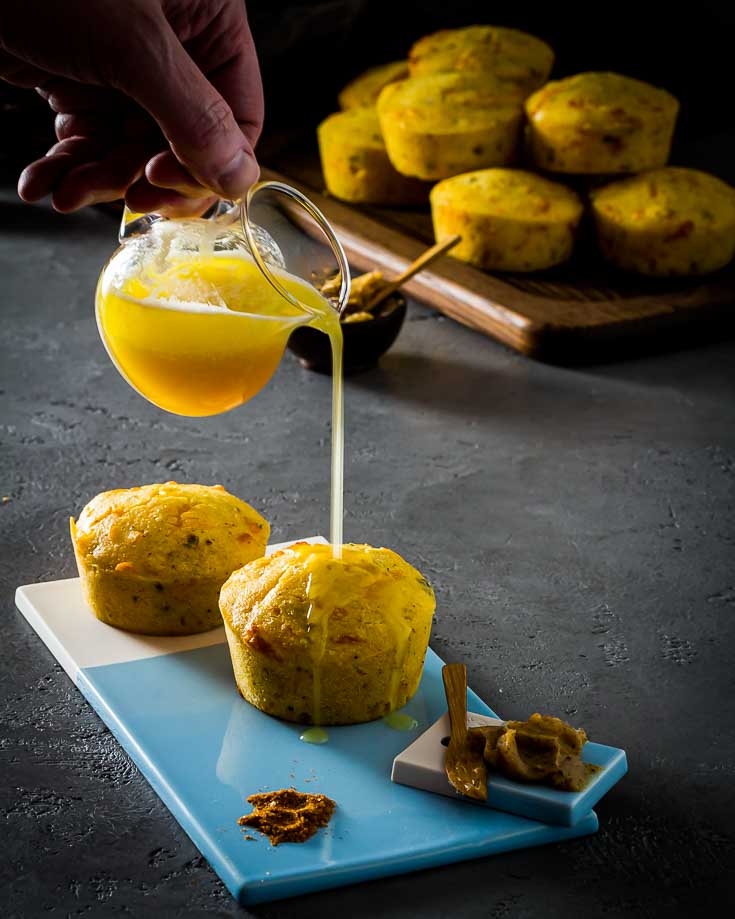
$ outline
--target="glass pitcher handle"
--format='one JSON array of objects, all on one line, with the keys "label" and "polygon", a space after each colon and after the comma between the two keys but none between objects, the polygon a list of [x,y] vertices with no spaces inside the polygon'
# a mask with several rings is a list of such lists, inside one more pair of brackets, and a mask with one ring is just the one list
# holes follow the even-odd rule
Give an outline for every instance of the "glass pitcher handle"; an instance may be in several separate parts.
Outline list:
[{"label": "glass pitcher handle", "polygon": [[255,262],[272,287],[295,307],[303,310],[303,305],[288,291],[271,270],[258,245],[257,226],[250,218],[250,212],[256,196],[266,191],[276,192],[297,203],[314,222],[325,236],[337,263],[340,281],[340,288],[336,308],[338,315],[342,313],[349,299],[351,286],[350,270],[345,252],[333,229],[324,215],[308,197],[290,185],[276,181],[262,181],[252,186],[242,204],[240,215],[242,229]]}]

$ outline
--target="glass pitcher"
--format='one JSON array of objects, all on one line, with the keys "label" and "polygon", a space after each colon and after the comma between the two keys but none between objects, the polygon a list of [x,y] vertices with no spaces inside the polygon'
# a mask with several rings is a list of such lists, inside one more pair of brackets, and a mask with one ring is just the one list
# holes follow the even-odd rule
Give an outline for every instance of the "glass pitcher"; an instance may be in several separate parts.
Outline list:
[{"label": "glass pitcher", "polygon": [[[103,269],[96,290],[96,315],[100,334],[111,359],[127,382],[150,402],[172,413],[190,416],[206,416],[228,411],[253,397],[267,384],[281,360],[289,335],[297,326],[310,325],[330,336],[337,370],[341,361],[341,334],[339,315],[350,295],[350,272],[344,252],[326,218],[301,192],[280,182],[262,182],[253,186],[242,205],[222,200],[202,218],[168,219],[159,215],[132,215],[126,208],[119,235],[120,246]],[[320,284],[337,274],[341,283],[338,297],[332,302],[320,294]]]}]

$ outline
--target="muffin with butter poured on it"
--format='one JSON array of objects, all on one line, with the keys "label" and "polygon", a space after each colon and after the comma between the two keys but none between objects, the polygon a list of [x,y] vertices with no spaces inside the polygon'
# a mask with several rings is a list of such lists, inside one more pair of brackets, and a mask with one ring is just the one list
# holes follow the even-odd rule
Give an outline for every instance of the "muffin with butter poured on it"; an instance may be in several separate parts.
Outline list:
[{"label": "muffin with butter poured on it", "polygon": [[270,525],[250,506],[229,493],[220,485],[208,486],[170,482],[100,493],[87,504],[77,520],[70,521],[72,539],[84,595],[93,613],[102,621],[128,631],[156,635],[181,635],[206,631],[222,624],[217,602],[220,588],[231,572],[265,553]]},{"label": "muffin with butter poured on it", "polygon": [[409,79],[386,86],[381,93],[376,107],[389,159],[400,173],[426,180],[440,179],[482,167],[508,165],[516,154],[522,115],[522,94],[517,91],[508,92],[495,78],[487,74],[438,73]]},{"label": "muffin with butter poured on it", "polygon": [[391,550],[363,545],[343,545],[341,558],[334,558],[331,546],[298,543],[271,556],[251,562],[232,575],[221,589],[220,602],[236,680],[241,695],[260,710],[288,721],[321,725],[358,723],[374,720],[402,706],[412,697],[419,685],[435,604],[432,588],[419,572]]},{"label": "muffin with butter poured on it", "polygon": [[373,107],[382,89],[390,83],[406,78],[409,72],[408,61],[402,60],[379,65],[369,69],[354,79],[343,88],[338,96],[339,107],[344,110],[361,107]]},{"label": "muffin with butter poured on it", "polygon": [[592,206],[600,248],[607,259],[624,270],[652,276],[701,275],[723,268],[735,255],[735,189],[712,175],[689,168],[666,167],[615,182],[594,191],[591,196]]},{"label": "muffin with butter poured on it", "polygon": [[554,52],[547,43],[536,37],[516,29],[485,25],[475,25],[458,29],[442,30],[423,37],[413,44],[409,54],[409,65],[412,76],[441,72],[479,73],[492,75],[510,86],[515,86],[527,95],[545,83],[549,76],[554,62]]},{"label": "muffin with butter poured on it", "polygon": [[376,112],[374,107],[359,107],[329,115],[319,126],[317,133],[323,174],[328,191],[335,197],[348,202],[398,205],[425,202],[428,194],[427,187],[423,183],[400,174],[389,160]]},{"label": "muffin with butter poured on it", "polygon": [[610,72],[587,72],[549,83],[526,100],[529,151],[536,165],[543,170],[573,174],[631,173],[662,166],[667,162],[679,106],[677,100],[668,92],[636,79]]},{"label": "muffin with butter poured on it", "polygon": [[564,186],[523,170],[505,169],[488,169],[452,177],[437,184],[432,190],[430,198],[436,239],[441,242],[455,235],[461,235],[461,241],[451,250],[450,255],[484,269],[523,272],[545,269],[564,261],[571,255],[578,225],[583,212],[582,202],[574,192]]}]

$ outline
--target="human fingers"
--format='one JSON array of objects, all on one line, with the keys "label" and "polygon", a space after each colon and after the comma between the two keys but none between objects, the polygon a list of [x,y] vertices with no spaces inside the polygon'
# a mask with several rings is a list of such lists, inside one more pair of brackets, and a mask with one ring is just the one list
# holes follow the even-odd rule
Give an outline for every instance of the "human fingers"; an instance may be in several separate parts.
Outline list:
[{"label": "human fingers", "polygon": [[21,174],[18,184],[18,194],[26,202],[35,202],[49,194],[67,172],[84,162],[98,159],[104,148],[97,139],[73,137],[64,140],[52,147],[44,157],[28,165]]},{"label": "human fingers", "polygon": [[196,198],[187,197],[172,190],[158,188],[152,185],[143,177],[129,187],[125,196],[125,202],[130,210],[141,213],[161,213],[173,217],[198,216],[206,211],[218,199],[213,195]]},{"label": "human fingers", "polygon": [[47,72],[0,48],[0,79],[18,87],[27,88],[32,88],[36,86],[48,77]]},{"label": "human fingers", "polygon": [[127,190],[143,173],[144,166],[151,150],[142,144],[124,144],[113,149],[97,161],[83,163],[70,170],[57,182],[52,195],[52,204],[57,211],[64,213],[76,210],[91,204],[112,201],[123,198]]},{"label": "human fingers", "polygon": [[166,150],[157,154],[146,163],[145,174],[148,181],[155,187],[173,190],[185,196],[192,197],[201,196],[207,192],[193,177],[189,171],[178,161],[171,150]]},{"label": "human fingers", "polygon": [[162,147],[164,140],[153,120],[144,113],[136,114],[111,114],[103,112],[90,112],[86,113],[61,113],[56,115],[54,124],[57,140],[78,136],[91,137],[106,137],[113,141],[153,140],[157,135]]},{"label": "human fingers", "polygon": [[[194,61],[201,65],[208,79],[228,104],[240,128],[253,148],[261,132],[264,113],[263,91],[257,53],[248,22],[245,4],[240,0],[227,0],[221,6],[216,21],[210,24],[209,29],[201,31],[186,42],[186,47]],[[213,53],[212,48],[215,43],[218,49],[217,58]]]},{"label": "human fingers", "polygon": [[117,90],[100,86],[80,83],[73,80],[56,77],[49,79],[47,74],[46,79],[36,85],[36,91],[48,104],[54,113],[82,113],[89,112],[109,114],[134,108],[131,100]]},{"label": "human fingers", "polygon": [[179,161],[190,172],[200,185],[226,197],[239,198],[258,177],[258,169],[251,144],[236,120],[230,107],[186,52],[169,25],[162,25],[162,37],[166,43],[166,55],[146,56],[143,61],[137,60],[120,81],[120,88],[127,92],[155,118]]},{"label": "human fingers", "polygon": [[225,24],[225,28],[236,36],[234,44],[238,52],[210,75],[210,80],[230,106],[236,120],[253,147],[255,147],[263,126],[264,112],[263,87],[255,45],[248,24],[245,3],[230,3],[229,9],[234,18],[233,22]]}]

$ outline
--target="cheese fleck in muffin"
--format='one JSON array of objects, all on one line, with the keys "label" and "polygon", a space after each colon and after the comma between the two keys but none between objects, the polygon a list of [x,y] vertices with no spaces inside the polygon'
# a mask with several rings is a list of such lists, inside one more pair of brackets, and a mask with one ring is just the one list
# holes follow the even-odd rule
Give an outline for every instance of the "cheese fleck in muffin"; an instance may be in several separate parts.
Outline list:
[{"label": "cheese fleck in muffin", "polygon": [[587,72],[549,83],[526,100],[525,106],[528,119],[528,144],[530,154],[538,168],[550,171],[577,174],[631,173],[666,165],[679,106],[677,100],[667,92],[635,79],[609,72]]},{"label": "cheese fleck in muffin", "polygon": [[439,72],[488,73],[505,82],[516,85],[527,95],[542,85],[548,78],[554,62],[554,53],[548,44],[534,36],[515,29],[484,25],[476,25],[463,28],[439,31],[419,39],[413,46],[409,54],[410,75],[416,76]]},{"label": "cheese fleck in muffin", "polygon": [[360,107],[373,107],[382,89],[388,84],[408,77],[408,62],[404,60],[387,63],[369,69],[354,79],[343,88],[338,97],[339,107],[344,110]]},{"label": "cheese fleck in muffin", "polygon": [[347,724],[373,720],[403,706],[414,694],[419,685],[435,604],[433,591],[421,574],[391,550],[363,545],[344,545],[341,559],[333,558],[332,546],[298,543],[269,557],[253,561],[232,575],[221,590],[220,603],[237,683],[241,696],[264,712],[289,721],[319,724]]},{"label": "cheese fleck in muffin", "polygon": [[484,269],[523,272],[544,269],[565,261],[572,252],[577,227],[583,211],[582,203],[575,193],[564,186],[525,171],[508,169],[489,169],[456,176],[438,183],[432,190],[430,198],[436,239],[440,242],[458,233],[462,239],[449,254]]},{"label": "cheese fleck in muffin", "polygon": [[706,274],[725,266],[735,254],[735,189],[713,176],[694,169],[665,167],[612,183],[593,192],[591,197],[599,244],[604,256],[623,270],[654,276]]},{"label": "cheese fleck in muffin", "polygon": [[180,635],[205,631],[222,624],[217,603],[220,587],[234,570],[264,554],[269,534],[269,525],[251,506],[225,491],[223,487],[170,482],[100,493],[85,506],[77,521],[70,520],[71,535],[85,598],[93,613],[104,622],[129,631],[158,635]]},{"label": "cheese fleck in muffin", "polygon": [[342,200],[355,203],[406,205],[426,202],[429,190],[423,183],[398,173],[389,160],[375,108],[362,107],[336,113],[327,117],[318,127],[318,141],[323,172],[328,192]]},{"label": "cheese fleck in muffin", "polygon": [[515,156],[522,117],[521,93],[509,93],[490,76],[437,73],[388,85],[381,93],[377,105],[378,115],[389,158],[399,172],[426,180],[440,179],[481,167],[507,165]]}]

